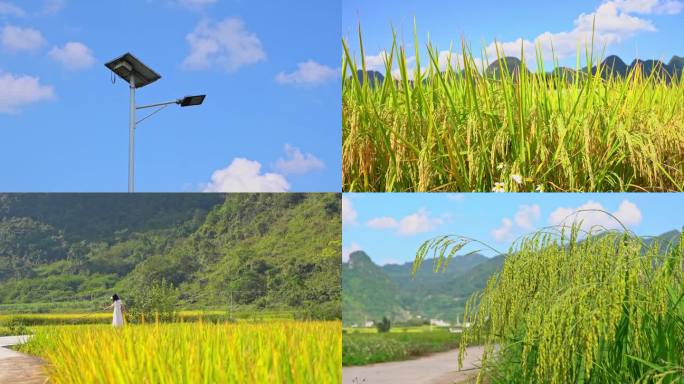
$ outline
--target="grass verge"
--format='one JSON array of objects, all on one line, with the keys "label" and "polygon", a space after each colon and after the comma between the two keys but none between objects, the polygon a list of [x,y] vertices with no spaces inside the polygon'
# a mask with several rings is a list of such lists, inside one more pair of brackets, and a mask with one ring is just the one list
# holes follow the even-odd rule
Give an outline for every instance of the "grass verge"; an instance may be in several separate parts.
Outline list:
[{"label": "grass verge", "polygon": [[460,338],[458,335],[444,330],[429,332],[400,332],[378,333],[359,333],[355,332],[343,334],[343,351],[342,366],[364,365],[392,361],[404,360],[432,353],[450,350],[458,347]]}]

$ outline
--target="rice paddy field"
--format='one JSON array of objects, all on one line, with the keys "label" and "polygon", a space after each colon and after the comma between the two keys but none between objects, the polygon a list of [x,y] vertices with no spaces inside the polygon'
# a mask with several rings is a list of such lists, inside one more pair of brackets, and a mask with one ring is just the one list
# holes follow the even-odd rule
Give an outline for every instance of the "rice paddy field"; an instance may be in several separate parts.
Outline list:
[{"label": "rice paddy field", "polygon": [[[386,74],[383,81],[368,75],[360,27],[358,43],[343,40],[342,91],[343,119],[343,190],[349,192],[497,191],[571,191],[582,192],[629,191],[684,191],[684,82],[681,78],[665,78],[656,71],[647,76],[637,67],[624,76],[609,75],[605,78],[599,54],[590,47],[578,50],[575,71],[559,67],[554,57],[554,68],[545,68],[540,47],[536,52],[520,52],[524,69],[527,62],[536,62],[536,72],[510,68],[499,51],[494,67],[488,69],[487,55],[476,53],[464,42],[458,51],[451,47],[447,55],[429,43],[423,45],[414,37],[415,52],[406,50],[395,38],[387,46],[384,56]],[[582,69],[581,57],[587,67],[596,70]]]},{"label": "rice paddy field", "polygon": [[[490,278],[485,289],[469,299],[465,317],[473,325],[462,332],[461,360],[468,342],[475,339],[485,341],[485,352],[479,379],[489,383],[682,383],[684,375],[684,234],[678,245],[662,247],[657,243],[649,244],[629,233],[613,231],[586,235],[576,226],[571,229],[546,230],[535,233],[520,240],[506,259],[502,270]],[[418,262],[429,252],[436,250],[444,256],[463,245],[465,240],[453,237],[440,237],[427,242],[417,255]]]},{"label": "rice paddy field", "polygon": [[118,329],[105,325],[48,326],[38,328],[34,337],[20,347],[23,352],[39,356],[46,360],[50,379],[54,384],[67,383],[251,383],[339,383],[341,379],[341,322],[269,321],[213,324],[209,323],[158,323],[128,326]]},{"label": "rice paddy field", "polygon": [[[21,324],[25,326],[54,325],[97,324],[110,324],[112,319],[112,314],[108,312],[80,312],[78,313],[30,313],[0,314],[0,328],[6,324],[11,322]],[[294,313],[290,311],[250,311],[230,312],[223,310],[184,310],[176,313],[175,315],[177,322],[195,322],[200,321],[209,322],[224,321],[228,319],[238,322],[243,321],[269,321],[290,320],[294,319]],[[147,319],[147,322],[154,322],[155,318]],[[138,321],[144,322],[145,318]]]}]

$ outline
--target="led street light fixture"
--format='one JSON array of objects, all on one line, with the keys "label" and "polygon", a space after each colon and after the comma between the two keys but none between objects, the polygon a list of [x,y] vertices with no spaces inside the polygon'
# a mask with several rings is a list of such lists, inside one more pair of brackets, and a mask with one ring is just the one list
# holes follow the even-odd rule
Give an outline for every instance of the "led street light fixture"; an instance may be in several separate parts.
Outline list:
[{"label": "led street light fixture", "polygon": [[206,96],[207,95],[198,95],[194,96],[187,96],[179,100],[178,103],[181,107],[195,106],[200,105],[202,104]]}]

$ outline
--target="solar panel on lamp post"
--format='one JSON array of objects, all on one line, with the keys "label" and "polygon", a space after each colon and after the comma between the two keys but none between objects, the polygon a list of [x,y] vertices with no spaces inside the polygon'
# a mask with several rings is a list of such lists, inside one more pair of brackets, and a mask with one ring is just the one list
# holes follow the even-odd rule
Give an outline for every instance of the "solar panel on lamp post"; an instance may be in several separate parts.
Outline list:
[{"label": "solar panel on lamp post", "polygon": [[[201,105],[207,95],[188,96],[171,101],[139,106],[135,106],[135,90],[157,81],[161,78],[155,71],[148,67],[130,53],[127,53],[105,64],[105,66],[124,80],[129,83],[130,91],[129,130],[129,160],[128,183],[128,192],[134,192],[135,187],[134,168],[134,159],[135,133],[136,125],[172,104],[177,104],[183,107]],[[136,110],[141,109],[157,107],[159,108],[137,122],[136,120]]]}]

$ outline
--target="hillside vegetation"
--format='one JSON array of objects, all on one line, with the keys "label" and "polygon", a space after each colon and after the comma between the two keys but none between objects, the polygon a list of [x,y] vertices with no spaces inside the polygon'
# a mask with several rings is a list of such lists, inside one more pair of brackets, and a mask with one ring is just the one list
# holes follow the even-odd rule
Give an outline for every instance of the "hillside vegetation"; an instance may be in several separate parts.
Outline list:
[{"label": "hillside vegetation", "polygon": [[97,308],[115,291],[125,299],[162,280],[176,292],[179,305],[186,308],[226,307],[230,304],[258,309],[271,308],[294,308],[324,317],[340,317],[340,200],[337,194],[218,194],[54,195],[0,195],[0,304],[5,312],[17,307],[21,312]]},{"label": "hillside vegetation", "polygon": [[499,269],[504,260],[502,256],[490,259],[478,254],[455,257],[444,271],[435,274],[433,263],[429,260],[422,265],[415,275],[413,275],[413,263],[398,265],[393,264],[378,266],[362,250],[351,254],[348,262],[342,264],[343,298],[343,320],[346,325],[362,324],[367,320],[376,321],[387,315],[392,321],[402,321],[417,320],[419,315],[424,319],[434,318],[454,322],[462,315],[466,300],[474,292],[483,288],[490,275]]}]

